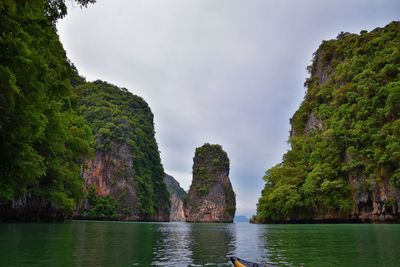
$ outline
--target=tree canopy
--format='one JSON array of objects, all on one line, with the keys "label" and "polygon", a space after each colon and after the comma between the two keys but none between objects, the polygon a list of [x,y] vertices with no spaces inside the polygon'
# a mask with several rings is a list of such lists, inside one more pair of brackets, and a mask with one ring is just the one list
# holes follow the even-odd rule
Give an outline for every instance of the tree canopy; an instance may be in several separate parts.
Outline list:
[{"label": "tree canopy", "polygon": [[[76,201],[82,196],[80,173],[80,166],[84,158],[90,154],[91,131],[85,120],[76,114],[70,100],[72,93],[71,81],[74,76],[74,71],[59,40],[53,20],[66,14],[65,1],[47,1],[39,0],[25,1],[7,0],[0,2],[0,155],[0,203],[5,206],[22,207],[29,205],[49,206],[64,213],[70,213],[75,207]],[[76,1],[84,6],[93,1]],[[58,15],[50,14],[50,7],[55,13],[57,9]]]}]

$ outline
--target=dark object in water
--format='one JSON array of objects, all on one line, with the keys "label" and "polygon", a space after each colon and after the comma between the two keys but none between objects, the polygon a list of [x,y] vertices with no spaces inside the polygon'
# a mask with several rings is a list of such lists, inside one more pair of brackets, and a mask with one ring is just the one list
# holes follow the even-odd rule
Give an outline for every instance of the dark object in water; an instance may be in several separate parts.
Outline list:
[{"label": "dark object in water", "polygon": [[257,263],[250,262],[233,256],[230,258],[232,262],[235,267],[270,267],[270,266],[272,267],[272,265],[268,265]]}]

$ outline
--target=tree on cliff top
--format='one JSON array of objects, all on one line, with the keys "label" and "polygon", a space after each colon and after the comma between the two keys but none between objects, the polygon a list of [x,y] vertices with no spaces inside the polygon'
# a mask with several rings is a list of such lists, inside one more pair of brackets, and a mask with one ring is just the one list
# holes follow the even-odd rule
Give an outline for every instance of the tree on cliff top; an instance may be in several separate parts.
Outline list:
[{"label": "tree on cliff top", "polygon": [[[65,3],[65,0],[48,0],[44,2],[47,2],[45,6],[45,13],[54,23],[57,19],[61,19],[67,15],[67,7]],[[92,4],[96,2],[96,0],[73,0],[76,2],[82,7],[87,7],[88,4]]]}]

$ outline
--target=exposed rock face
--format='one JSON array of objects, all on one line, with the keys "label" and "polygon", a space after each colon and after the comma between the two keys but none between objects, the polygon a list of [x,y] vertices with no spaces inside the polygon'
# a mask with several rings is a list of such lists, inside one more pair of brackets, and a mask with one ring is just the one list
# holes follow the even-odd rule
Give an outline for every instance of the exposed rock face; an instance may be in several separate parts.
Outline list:
[{"label": "exposed rock face", "polygon": [[303,132],[296,130],[294,126],[293,128],[293,124],[290,131],[290,136],[293,137],[298,136],[301,134],[307,134],[314,130],[317,130],[322,131],[323,129],[323,121],[317,116],[313,113],[312,112],[307,115],[305,127]]},{"label": "exposed rock face", "polygon": [[132,94],[122,87],[122,89],[102,81],[81,85],[75,89],[80,98],[81,110],[82,115],[87,119],[93,129],[95,137],[95,158],[85,163],[82,169],[85,188],[88,192],[88,196],[76,213],[77,217],[104,219],[168,221],[170,208],[169,195],[165,184],[163,180],[164,172],[154,134],[153,115],[146,102],[141,98]]},{"label": "exposed rock face", "polygon": [[236,208],[235,195],[229,179],[229,159],[226,153],[220,145],[214,145],[206,144],[201,147],[197,148],[195,154],[193,168],[193,179],[185,205],[185,211],[186,221],[191,222],[233,222]]},{"label": "exposed rock face", "polygon": [[126,144],[120,144],[114,142],[113,141],[109,151],[97,151],[95,160],[89,160],[83,170],[83,175],[85,188],[89,188],[93,186],[98,196],[111,196],[118,202],[121,207],[125,207],[127,212],[119,214],[119,219],[134,220],[140,220],[140,211],[137,204],[138,200],[136,195],[135,178],[132,158],[131,157],[132,152]]},{"label": "exposed rock face", "polygon": [[305,128],[305,133],[309,133],[311,131],[316,129],[321,130],[323,129],[323,125],[322,120],[317,117],[317,116],[312,113],[310,113],[308,117],[307,122]]},{"label": "exposed rock face", "polygon": [[327,55],[318,51],[315,54],[315,63],[313,67],[313,73],[318,79],[318,81],[319,85],[323,85],[327,80],[328,79],[329,71],[331,70],[330,65],[331,62],[333,58],[332,54],[327,54]]},{"label": "exposed rock face", "polygon": [[171,206],[170,211],[170,221],[185,221],[185,217],[183,205],[183,202],[187,195],[187,194],[180,186],[179,182],[178,182],[171,176],[167,174],[165,174],[164,179],[164,181],[170,194],[170,202]]},{"label": "exposed rock face", "polygon": [[[373,179],[367,179],[366,177],[359,176],[349,173],[349,183],[352,190],[352,197],[355,204],[354,214],[353,216],[363,221],[381,222],[388,221],[393,221],[398,218],[399,210],[398,203],[400,199],[400,194],[399,190],[390,184],[390,179],[384,175],[381,176],[379,180],[375,178]],[[365,180],[372,184],[370,186],[371,190],[365,190]]]}]

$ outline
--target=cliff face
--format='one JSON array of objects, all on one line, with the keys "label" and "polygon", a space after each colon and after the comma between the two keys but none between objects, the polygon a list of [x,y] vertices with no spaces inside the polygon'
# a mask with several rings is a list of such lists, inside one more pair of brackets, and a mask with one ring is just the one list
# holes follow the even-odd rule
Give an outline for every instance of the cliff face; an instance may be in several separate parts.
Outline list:
[{"label": "cliff face", "polygon": [[89,196],[81,206],[78,212],[78,216],[93,218],[108,218],[124,220],[146,220],[169,221],[169,195],[163,180],[164,173],[154,135],[153,116],[150,109],[144,100],[129,93],[126,89],[122,89],[104,82],[97,81],[79,86],[76,90],[81,108],[80,112],[85,116],[93,129],[96,140],[94,145],[96,150],[95,159],[87,161],[82,170],[86,190]]},{"label": "cliff face", "polygon": [[100,211],[91,213],[90,210],[94,208],[92,203],[85,201],[85,210],[90,213],[81,215],[87,215],[95,217],[104,217],[107,219],[113,219],[140,220],[140,210],[138,204],[138,198],[136,192],[136,187],[133,163],[131,156],[132,152],[126,144],[120,144],[112,141],[109,151],[96,151],[96,158],[88,161],[83,169],[84,186],[88,190],[93,188],[99,198],[111,196],[117,205],[114,212],[108,214]]},{"label": "cliff face", "polygon": [[235,198],[235,194],[232,188],[229,178],[229,159],[226,153],[220,145],[214,145],[206,144],[201,147],[197,148],[195,154],[193,168],[193,180],[184,206],[186,219],[189,222],[232,222],[235,214],[236,205]]},{"label": "cliff face", "polygon": [[167,174],[165,174],[164,179],[164,181],[167,187],[167,189],[170,195],[170,221],[185,221],[186,218],[184,213],[183,202],[187,195],[187,193],[181,188],[179,183],[171,176]]},{"label": "cliff face", "polygon": [[359,34],[342,33],[334,40],[324,41],[314,55],[313,65],[309,67],[310,75],[305,84],[307,91],[304,101],[291,119],[292,129],[290,139],[291,149],[283,158],[283,162],[267,171],[265,178],[266,184],[258,205],[257,215],[254,220],[260,222],[305,221],[398,221],[400,217],[399,209],[400,201],[400,134],[400,46],[400,22],[392,22],[384,28],[378,28],[370,32],[363,31]]}]

